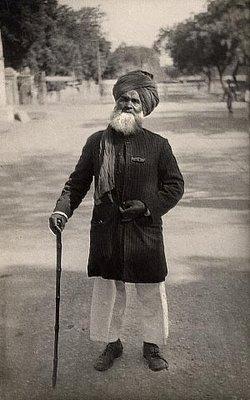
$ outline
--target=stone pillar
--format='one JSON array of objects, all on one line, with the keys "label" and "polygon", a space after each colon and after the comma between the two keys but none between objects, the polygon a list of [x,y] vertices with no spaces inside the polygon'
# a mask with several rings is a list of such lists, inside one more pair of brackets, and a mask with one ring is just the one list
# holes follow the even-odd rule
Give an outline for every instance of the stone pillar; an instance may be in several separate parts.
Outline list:
[{"label": "stone pillar", "polygon": [[0,37],[0,106],[5,106],[6,104],[6,99],[5,84],[4,67],[3,49],[2,46],[1,35]]},{"label": "stone pillar", "polygon": [[26,105],[32,103],[32,78],[31,76],[29,67],[25,67],[21,74],[18,77],[19,100],[20,104]]},{"label": "stone pillar", "polygon": [[6,103],[5,79],[4,67],[4,63],[3,50],[1,36],[1,30],[0,33],[0,121],[4,121],[11,122],[14,120],[14,114],[12,108],[7,106]]},{"label": "stone pillar", "polygon": [[11,105],[15,105],[19,104],[18,92],[17,81],[17,72],[12,68],[6,68],[5,71],[5,82],[6,96],[6,100],[7,104]]},{"label": "stone pillar", "polygon": [[45,71],[43,71],[39,73],[38,82],[38,94],[37,96],[39,105],[40,104],[45,104],[46,102],[47,91],[46,80]]}]

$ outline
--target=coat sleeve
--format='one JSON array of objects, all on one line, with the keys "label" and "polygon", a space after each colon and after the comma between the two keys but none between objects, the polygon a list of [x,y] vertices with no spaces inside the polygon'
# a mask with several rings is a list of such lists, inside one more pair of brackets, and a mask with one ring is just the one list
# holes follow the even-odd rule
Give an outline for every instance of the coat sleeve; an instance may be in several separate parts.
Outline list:
[{"label": "coat sleeve", "polygon": [[169,144],[167,139],[164,139],[159,158],[158,169],[158,187],[159,189],[156,198],[152,199],[151,204],[147,204],[149,210],[152,216],[153,220],[157,219],[166,213],[177,204],[182,197],[184,192],[184,181],[182,175],[180,171],[175,157]]},{"label": "coat sleeve", "polygon": [[91,185],[93,178],[94,173],[92,152],[92,147],[90,137],[83,148],[82,153],[76,166],[74,172],[70,176],[63,189],[61,195],[57,201],[54,212],[59,211],[64,213],[70,218],[75,210],[79,205],[87,193]]}]

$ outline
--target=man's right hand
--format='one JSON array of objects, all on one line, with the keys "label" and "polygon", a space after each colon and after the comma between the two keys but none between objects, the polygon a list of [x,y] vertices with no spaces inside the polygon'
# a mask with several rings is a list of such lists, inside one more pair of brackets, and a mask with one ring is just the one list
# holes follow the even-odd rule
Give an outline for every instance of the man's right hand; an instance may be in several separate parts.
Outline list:
[{"label": "man's right hand", "polygon": [[56,235],[58,234],[56,233],[62,232],[64,228],[67,221],[67,218],[64,216],[56,212],[52,214],[49,219],[49,226],[52,232]]}]

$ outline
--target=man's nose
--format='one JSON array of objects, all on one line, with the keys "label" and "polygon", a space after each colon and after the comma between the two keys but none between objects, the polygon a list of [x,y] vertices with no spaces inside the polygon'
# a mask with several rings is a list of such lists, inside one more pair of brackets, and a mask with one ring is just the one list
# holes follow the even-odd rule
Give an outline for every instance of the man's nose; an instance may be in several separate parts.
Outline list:
[{"label": "man's nose", "polygon": [[125,108],[129,110],[132,110],[133,109],[133,105],[131,100],[128,100],[125,105]]}]

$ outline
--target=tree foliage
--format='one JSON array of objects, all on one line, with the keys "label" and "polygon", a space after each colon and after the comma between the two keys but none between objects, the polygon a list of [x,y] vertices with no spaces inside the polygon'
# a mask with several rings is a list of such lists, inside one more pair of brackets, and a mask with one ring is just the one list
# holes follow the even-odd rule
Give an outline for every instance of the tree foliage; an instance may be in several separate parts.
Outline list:
[{"label": "tree foliage", "polygon": [[239,54],[249,61],[250,53],[250,33],[249,29],[250,17],[250,0],[210,0],[208,7],[208,12],[215,16],[215,17],[220,23],[223,27],[223,29],[227,36],[228,44],[230,50],[232,43],[237,50]]},{"label": "tree foliage", "polygon": [[79,51],[81,56],[81,60],[84,76],[88,79],[92,77],[97,80],[97,53],[99,49],[100,53],[101,70],[104,71],[106,67],[106,61],[110,53],[110,49],[111,45],[105,38],[102,34],[100,27],[102,18],[103,18],[104,14],[100,12],[98,8],[91,7],[87,7],[80,10],[76,13],[76,18],[77,22],[76,27],[77,35],[79,46]]},{"label": "tree foliage", "polygon": [[59,6],[57,0],[3,0],[0,4],[0,26],[2,34],[5,62],[6,66],[10,66],[18,70],[25,66],[29,66],[34,73],[43,70],[48,74],[57,74],[62,75],[75,73],[76,77],[89,79],[91,77],[96,78],[97,72],[97,49],[99,48],[102,61],[106,59],[110,51],[110,44],[105,38],[101,29],[102,20],[104,15],[98,7],[85,7],[77,11],[67,6]]},{"label": "tree foliage", "polygon": [[108,57],[107,66],[103,76],[106,78],[115,78],[122,74],[134,69],[146,69],[155,72],[159,67],[159,58],[154,49],[142,46],[127,46],[124,42]]},{"label": "tree foliage", "polygon": [[197,14],[190,19],[178,24],[173,29],[161,28],[158,40],[154,43],[157,49],[162,46],[169,50],[175,64],[181,71],[194,73],[204,71],[210,78],[211,69],[216,67],[222,80],[223,73],[229,65],[233,65],[235,71],[240,63],[249,64],[249,34],[248,30],[249,22],[249,18],[250,0],[209,0],[207,12]]},{"label": "tree foliage", "polygon": [[[2,34],[4,54],[6,65],[17,69],[26,63],[28,56],[30,50],[32,53],[32,46],[35,48],[40,50],[43,54],[42,56],[45,60],[50,58],[51,56],[49,49],[50,45],[50,39],[55,30],[55,14],[57,5],[57,1],[27,0],[20,1],[14,0],[4,0],[0,5],[0,25]],[[40,58],[41,54],[38,54],[38,58]]]}]

